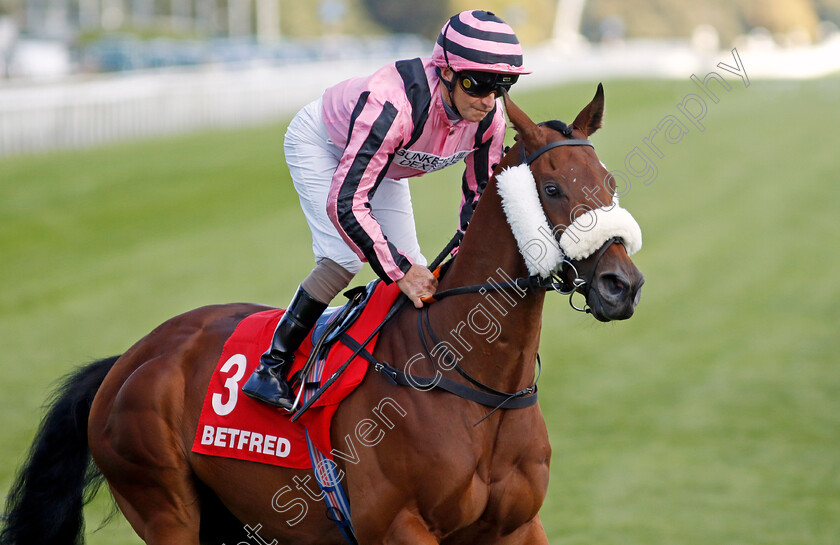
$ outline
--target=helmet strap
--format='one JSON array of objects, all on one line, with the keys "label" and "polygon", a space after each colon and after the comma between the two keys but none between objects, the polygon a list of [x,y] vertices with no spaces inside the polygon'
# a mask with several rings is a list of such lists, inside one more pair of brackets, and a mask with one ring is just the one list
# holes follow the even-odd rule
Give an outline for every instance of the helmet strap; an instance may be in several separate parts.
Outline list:
[{"label": "helmet strap", "polygon": [[446,89],[448,93],[450,103],[449,107],[451,108],[452,112],[456,114],[459,118],[463,119],[463,117],[458,110],[455,103],[454,94],[455,81],[457,74],[450,67],[450,70],[453,75],[451,82],[443,78],[441,67],[436,67],[436,72],[440,81]]},{"label": "helmet strap", "polygon": [[436,66],[436,71],[440,81],[444,84],[448,92],[452,110],[459,118],[463,118],[456,106],[453,94],[457,74],[451,66],[449,62],[447,48],[447,33],[450,27],[452,18],[449,19],[442,33],[443,38],[442,47],[446,66],[453,75],[452,80],[448,81],[443,78],[441,68]]}]

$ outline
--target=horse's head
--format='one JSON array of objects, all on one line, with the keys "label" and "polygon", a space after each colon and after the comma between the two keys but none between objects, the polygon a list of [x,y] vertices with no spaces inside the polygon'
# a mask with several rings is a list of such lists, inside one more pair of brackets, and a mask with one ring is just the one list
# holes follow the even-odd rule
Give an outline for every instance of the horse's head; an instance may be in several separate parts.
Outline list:
[{"label": "horse's head", "polygon": [[[598,158],[588,138],[601,126],[604,108],[603,87],[599,84],[595,97],[578,115],[571,125],[553,121],[537,125],[506,96],[506,106],[509,118],[518,133],[517,142],[503,162],[502,166],[520,165],[497,177],[507,210],[512,200],[504,195],[511,192],[532,194],[535,185],[537,198],[531,197],[533,207],[517,214],[531,227],[517,226],[508,216],[531,273],[545,276],[558,273],[566,285],[583,294],[593,316],[601,321],[630,318],[638,301],[644,278],[629,256],[641,246],[641,233],[631,215],[617,204],[615,181]],[[505,185],[500,179],[518,172],[516,182]],[[536,209],[541,206],[544,216]]]}]

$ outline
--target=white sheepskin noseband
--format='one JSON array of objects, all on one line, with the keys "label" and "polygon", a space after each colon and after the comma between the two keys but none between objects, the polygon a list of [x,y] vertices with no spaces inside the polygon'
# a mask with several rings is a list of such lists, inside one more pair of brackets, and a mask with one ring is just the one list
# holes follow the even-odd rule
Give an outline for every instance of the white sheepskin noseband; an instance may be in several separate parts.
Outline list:
[{"label": "white sheepskin noseband", "polygon": [[503,208],[529,272],[529,274],[547,277],[554,273],[566,259],[581,260],[591,255],[607,241],[614,237],[620,238],[629,256],[638,251],[642,245],[641,229],[630,213],[618,205],[617,198],[608,206],[591,210],[578,216],[563,233],[558,245],[540,202],[533,174],[527,164],[504,169],[496,178],[498,190],[502,199]]}]

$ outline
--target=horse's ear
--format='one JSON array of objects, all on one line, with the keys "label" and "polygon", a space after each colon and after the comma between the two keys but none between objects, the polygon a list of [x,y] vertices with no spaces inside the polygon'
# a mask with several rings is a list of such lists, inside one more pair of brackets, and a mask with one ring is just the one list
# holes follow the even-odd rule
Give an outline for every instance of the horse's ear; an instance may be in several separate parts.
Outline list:
[{"label": "horse's ear", "polygon": [[573,123],[573,127],[583,132],[587,138],[594,133],[602,126],[602,122],[604,110],[604,98],[603,85],[599,83],[594,97],[590,103],[580,112]]},{"label": "horse's ear", "polygon": [[539,128],[510,98],[506,90],[504,90],[503,94],[505,106],[509,120],[513,125],[517,132],[518,136],[522,138],[527,143],[531,143],[530,147],[534,147],[535,143],[540,142],[542,138],[542,132]]}]

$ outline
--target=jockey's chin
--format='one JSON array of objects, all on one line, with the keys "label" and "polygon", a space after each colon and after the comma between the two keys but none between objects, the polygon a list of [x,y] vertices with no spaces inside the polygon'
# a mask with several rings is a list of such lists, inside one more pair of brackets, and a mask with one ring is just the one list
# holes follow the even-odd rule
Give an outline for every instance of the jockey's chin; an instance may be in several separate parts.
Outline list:
[{"label": "jockey's chin", "polygon": [[467,94],[459,85],[454,85],[454,91],[451,97],[458,112],[464,120],[471,122],[479,122],[485,118],[495,107],[495,92],[482,97],[475,97]]}]

